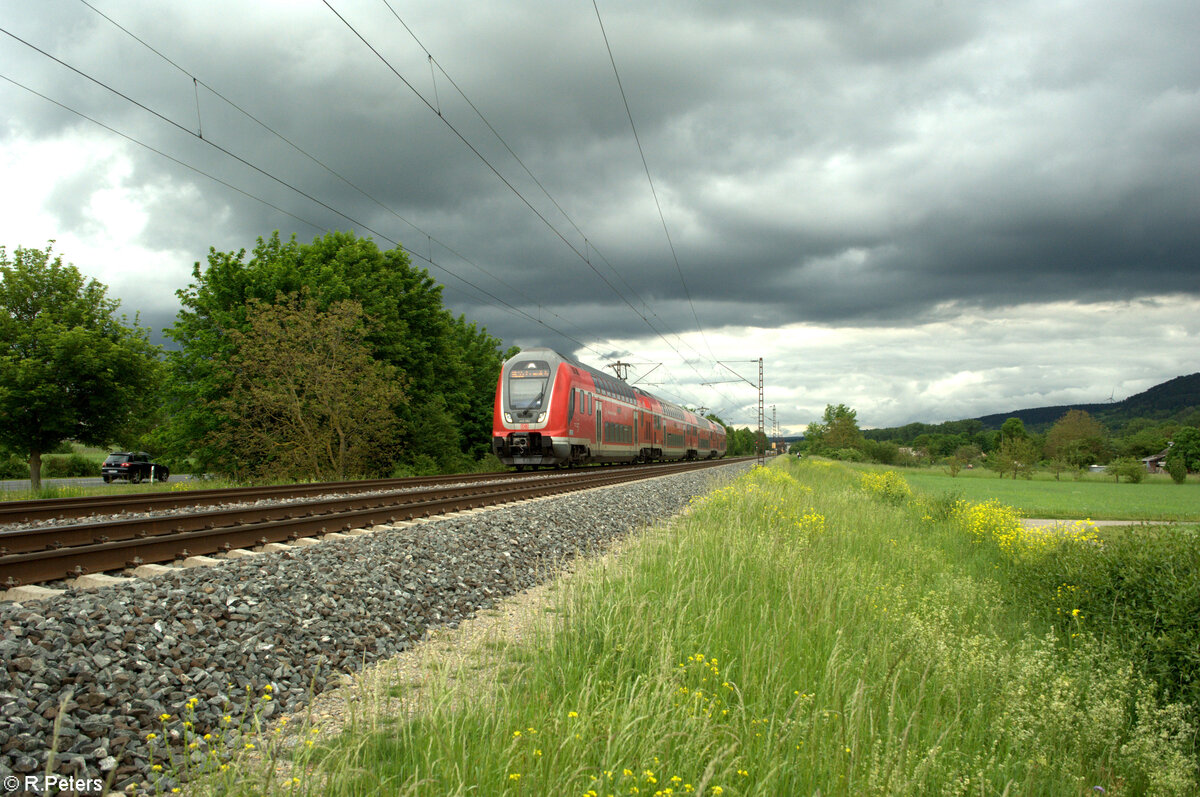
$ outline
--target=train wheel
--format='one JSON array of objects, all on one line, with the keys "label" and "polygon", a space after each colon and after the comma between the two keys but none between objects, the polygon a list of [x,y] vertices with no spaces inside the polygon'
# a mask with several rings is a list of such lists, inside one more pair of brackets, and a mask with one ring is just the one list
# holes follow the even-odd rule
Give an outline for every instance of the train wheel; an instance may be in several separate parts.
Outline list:
[{"label": "train wheel", "polygon": [[525,466],[519,464],[515,466],[516,472],[522,472],[525,470]]}]

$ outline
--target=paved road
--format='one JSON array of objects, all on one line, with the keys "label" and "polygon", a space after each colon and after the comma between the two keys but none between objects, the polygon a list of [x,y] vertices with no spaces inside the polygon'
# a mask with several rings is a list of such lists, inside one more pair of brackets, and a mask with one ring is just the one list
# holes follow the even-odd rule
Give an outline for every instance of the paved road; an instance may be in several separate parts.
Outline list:
[{"label": "paved road", "polygon": [[[42,483],[43,487],[65,487],[69,486],[86,487],[104,486],[103,480],[98,477],[55,478],[43,478]],[[8,480],[0,481],[0,491],[30,490],[30,480]],[[169,482],[187,480],[191,478],[190,474],[171,474]],[[116,482],[121,485],[126,482]]]}]

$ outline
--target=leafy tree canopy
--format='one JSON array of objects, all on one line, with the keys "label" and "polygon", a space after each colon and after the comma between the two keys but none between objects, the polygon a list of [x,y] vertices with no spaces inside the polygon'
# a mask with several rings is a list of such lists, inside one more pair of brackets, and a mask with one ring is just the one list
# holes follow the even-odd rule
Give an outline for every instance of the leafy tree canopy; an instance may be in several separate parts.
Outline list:
[{"label": "leafy tree canopy", "polygon": [[1109,450],[1107,439],[1107,432],[1102,424],[1084,410],[1072,409],[1065,413],[1054,425],[1047,434],[1044,449],[1046,456],[1063,460],[1077,468],[1081,468],[1102,461],[1107,458]]},{"label": "leafy tree canopy", "polygon": [[1181,457],[1189,471],[1200,471],[1200,428],[1194,427],[1183,427],[1172,437],[1171,455]]},{"label": "leafy tree canopy", "polygon": [[861,449],[863,442],[862,435],[858,427],[856,411],[843,404],[827,405],[821,420],[811,423],[806,430],[806,440],[810,441],[809,449],[813,451],[847,449],[852,448]]},{"label": "leafy tree canopy", "polygon": [[116,315],[120,303],[107,297],[107,287],[93,279],[86,279],[73,264],[64,264],[49,244],[43,251],[16,247],[10,260],[5,248],[0,246],[0,444],[29,456],[30,477],[35,489],[40,487],[41,455],[69,439],[93,445],[105,445],[121,433],[147,401],[152,400],[159,373],[158,349],[150,345],[146,331]]},{"label": "leafy tree canopy", "polygon": [[400,431],[395,409],[404,397],[395,368],[372,359],[364,342],[365,325],[360,304],[347,300],[332,303],[327,311],[320,311],[307,293],[289,295],[273,305],[251,300],[247,307],[248,332],[232,331],[234,350],[229,366],[232,394],[217,406],[228,422],[217,432],[217,445],[234,455],[222,461],[222,473],[260,477],[281,476],[297,479],[336,480],[359,476],[385,475],[390,470]]},{"label": "leafy tree canopy", "polygon": [[[439,460],[462,451],[481,453],[489,449],[491,401],[502,358],[499,341],[461,318],[456,319],[442,306],[441,287],[422,269],[412,266],[403,249],[380,250],[371,239],[360,239],[350,232],[331,232],[307,244],[281,240],[278,233],[259,241],[251,253],[209,251],[206,268],[195,264],[192,283],[178,293],[183,308],[167,334],[180,344],[180,351],[171,354],[173,415],[169,436],[177,453],[194,455],[203,468],[223,453],[213,445],[221,419],[204,408],[228,397],[231,388],[220,365],[232,354],[233,331],[247,332],[247,302],[275,303],[277,298],[308,289],[316,311],[326,311],[336,302],[352,300],[360,305],[367,322],[364,341],[373,359],[395,368],[404,379],[408,401],[397,410],[408,455],[428,454]],[[456,444],[441,440],[436,451],[419,451],[413,438],[426,417],[447,418],[460,433]]]},{"label": "leafy tree canopy", "polygon": [[1010,441],[1016,439],[1028,437],[1023,421],[1019,418],[1015,417],[1010,417],[1000,426],[1001,442]]}]

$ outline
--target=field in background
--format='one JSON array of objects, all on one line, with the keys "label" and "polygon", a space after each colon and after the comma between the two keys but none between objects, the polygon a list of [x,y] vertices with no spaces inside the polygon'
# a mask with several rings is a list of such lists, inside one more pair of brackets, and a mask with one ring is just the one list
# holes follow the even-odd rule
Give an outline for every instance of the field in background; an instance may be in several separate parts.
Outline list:
[{"label": "field in background", "polygon": [[[697,502],[690,514],[641,538],[613,565],[568,582],[554,612],[555,626],[527,646],[500,650],[482,666],[507,668],[506,685],[482,694],[434,694],[430,710],[411,719],[370,715],[334,742],[302,745],[297,778],[277,790],[311,794],[411,794],[742,795],[815,794],[1190,794],[1196,790],[1195,736],[1183,706],[1166,701],[1123,645],[1106,645],[1085,601],[1072,589],[1046,600],[1025,587],[1060,578],[1053,558],[1064,551],[1083,563],[1102,546],[1087,529],[1062,537],[1024,536],[1012,513],[997,504],[972,505],[915,496],[895,474],[858,472],[833,463],[782,459]],[[211,785],[220,793],[257,793],[272,782],[235,769]]]},{"label": "field in background", "polygon": [[[1033,479],[999,479],[994,472],[979,469],[961,472],[954,478],[941,468],[904,469],[896,469],[914,488],[934,495],[954,493],[970,501],[996,500],[1017,508],[1027,517],[1074,519],[1151,520],[1200,520],[1200,484],[1193,475],[1186,483],[1177,485],[1164,475],[1152,475],[1141,483],[1116,483],[1111,475],[1089,474],[1077,481],[1068,473],[1056,481],[1050,473],[1038,472]],[[857,469],[880,471],[884,466],[852,465]]]}]

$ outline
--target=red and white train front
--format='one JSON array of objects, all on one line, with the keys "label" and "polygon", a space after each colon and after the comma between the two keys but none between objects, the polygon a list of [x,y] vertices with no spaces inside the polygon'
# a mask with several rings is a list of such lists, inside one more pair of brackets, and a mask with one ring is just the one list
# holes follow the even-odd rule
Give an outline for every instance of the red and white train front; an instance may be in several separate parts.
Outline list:
[{"label": "red and white train front", "polygon": [[493,451],[505,464],[519,466],[560,465],[571,460],[574,430],[569,428],[567,406],[571,392],[569,375],[562,373],[569,367],[563,357],[550,349],[529,349],[504,363],[496,391],[493,428]]}]

